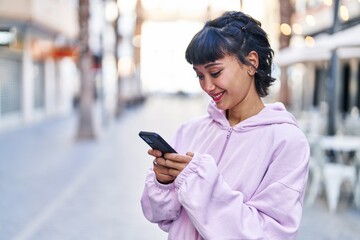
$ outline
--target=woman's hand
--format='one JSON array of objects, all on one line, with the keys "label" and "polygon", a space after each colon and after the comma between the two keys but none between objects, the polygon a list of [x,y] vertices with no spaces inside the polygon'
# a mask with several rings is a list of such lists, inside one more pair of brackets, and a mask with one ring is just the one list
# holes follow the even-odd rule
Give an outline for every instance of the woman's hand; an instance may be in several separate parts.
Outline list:
[{"label": "woman's hand", "polygon": [[154,163],[154,167],[153,167],[156,177],[157,180],[161,183],[168,184],[174,181],[175,179],[180,173],[188,164],[192,159],[194,155],[193,153],[189,152],[184,156],[179,154],[173,153],[168,153],[163,156],[161,152],[157,150],[150,149],[147,154],[154,156],[155,158],[153,162]]}]

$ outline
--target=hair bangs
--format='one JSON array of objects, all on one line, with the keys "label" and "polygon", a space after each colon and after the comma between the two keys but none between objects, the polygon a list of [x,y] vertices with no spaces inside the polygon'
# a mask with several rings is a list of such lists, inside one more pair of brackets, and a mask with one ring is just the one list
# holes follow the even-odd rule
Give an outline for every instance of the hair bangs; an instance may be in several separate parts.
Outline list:
[{"label": "hair bangs", "polygon": [[196,34],[188,46],[185,55],[186,60],[191,64],[195,65],[208,63],[209,62],[213,62],[219,59],[224,57],[227,53],[227,41],[218,31],[220,30],[211,27],[209,28],[203,28],[200,32]]}]

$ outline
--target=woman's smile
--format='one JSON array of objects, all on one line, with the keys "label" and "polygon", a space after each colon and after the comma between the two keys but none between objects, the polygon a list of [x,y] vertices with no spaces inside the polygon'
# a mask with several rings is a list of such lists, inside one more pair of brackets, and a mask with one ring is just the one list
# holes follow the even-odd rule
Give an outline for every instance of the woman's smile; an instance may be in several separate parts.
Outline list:
[{"label": "woman's smile", "polygon": [[216,94],[210,95],[215,102],[219,102],[223,96],[225,92],[225,91],[221,92]]}]

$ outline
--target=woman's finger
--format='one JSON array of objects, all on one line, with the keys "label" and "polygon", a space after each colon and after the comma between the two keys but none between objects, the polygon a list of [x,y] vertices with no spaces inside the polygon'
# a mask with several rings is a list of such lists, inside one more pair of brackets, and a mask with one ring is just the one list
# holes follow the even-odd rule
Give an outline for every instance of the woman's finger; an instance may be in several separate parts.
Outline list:
[{"label": "woman's finger", "polygon": [[168,173],[169,171],[169,175],[170,175],[175,178],[179,175],[181,171],[180,171],[177,169],[169,169]]},{"label": "woman's finger", "polygon": [[172,153],[168,153],[164,155],[164,158],[175,162],[186,163],[190,162],[192,158],[191,156],[183,155]]},{"label": "woman's finger", "polygon": [[159,165],[166,167],[166,159],[165,159],[161,157],[160,158],[156,158],[156,162],[158,166]]},{"label": "woman's finger", "polygon": [[149,149],[148,152],[149,155],[156,157],[161,157],[162,155],[161,151],[153,149]]}]

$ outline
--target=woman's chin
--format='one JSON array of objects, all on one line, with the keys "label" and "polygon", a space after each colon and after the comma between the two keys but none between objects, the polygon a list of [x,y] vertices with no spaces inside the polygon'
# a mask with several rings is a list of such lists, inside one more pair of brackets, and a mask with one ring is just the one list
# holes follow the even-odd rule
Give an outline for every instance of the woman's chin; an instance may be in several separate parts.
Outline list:
[{"label": "woman's chin", "polygon": [[219,102],[215,102],[216,105],[218,109],[223,110],[227,110],[228,108],[224,105],[226,104],[223,104],[220,100]]}]

